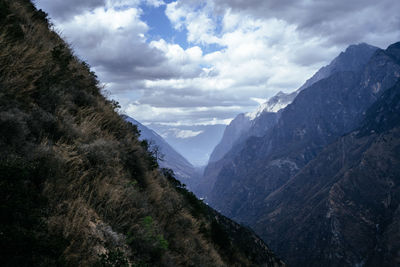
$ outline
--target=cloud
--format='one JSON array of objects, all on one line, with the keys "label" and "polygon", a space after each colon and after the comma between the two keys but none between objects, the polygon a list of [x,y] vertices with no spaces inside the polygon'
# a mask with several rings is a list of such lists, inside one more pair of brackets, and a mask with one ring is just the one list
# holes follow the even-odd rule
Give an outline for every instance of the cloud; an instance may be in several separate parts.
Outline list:
[{"label": "cloud", "polygon": [[[221,119],[213,118],[209,120],[202,120],[195,122],[190,122],[186,123],[181,121],[177,122],[157,122],[153,125],[171,126],[176,127],[178,126],[183,127],[193,127],[195,128],[199,126],[206,126],[204,127],[219,125],[228,125],[233,119],[234,118],[226,119]],[[154,124],[152,123],[145,123],[146,127],[148,124],[149,126]]]},{"label": "cloud", "polygon": [[[194,45],[185,50],[177,44],[170,44],[162,39],[150,42],[150,46],[161,50],[167,59],[166,68],[181,74],[169,79],[162,78],[144,81],[142,95],[136,104],[132,105],[124,111],[140,117],[142,121],[159,120],[162,115],[157,112],[141,112],[149,107],[161,108],[164,115],[169,114],[170,118],[189,120],[199,119],[197,107],[209,107],[210,113],[199,113],[210,118],[217,115],[212,107],[225,107],[231,118],[240,112],[248,111],[255,108],[255,104],[251,97],[265,98],[280,90],[293,90],[300,86],[303,81],[301,77],[306,77],[314,71],[307,66],[299,66],[283,60],[289,49],[278,51],[282,47],[270,48],[270,42],[276,43],[278,32],[286,32],[285,37],[281,42],[292,40],[294,28],[281,21],[273,19],[266,24],[246,18],[236,20],[234,30],[226,32],[224,30],[218,38],[219,44],[225,48],[205,55],[200,46]],[[241,106],[232,111],[228,108],[233,106]],[[186,20],[181,22],[189,25],[191,21]],[[191,13],[185,10],[181,13]]]},{"label": "cloud", "polygon": [[[69,1],[61,0],[34,0],[35,4],[49,13],[51,18],[60,21],[64,21],[70,19],[75,16],[84,12],[90,12],[100,7],[107,8],[114,7],[119,8],[123,8],[129,6],[137,6],[140,2],[140,0],[67,0]],[[157,0],[148,0],[146,1],[155,6],[160,5]]]},{"label": "cloud", "polygon": [[170,130],[173,130],[176,138],[184,139],[194,137],[204,132],[205,131],[199,130],[201,131],[184,130],[181,130],[177,128],[173,128]]},{"label": "cloud", "polygon": [[245,111],[242,106],[229,106],[193,107],[155,107],[151,105],[138,103],[129,103],[127,107],[124,111],[127,114],[136,118],[140,118],[140,121],[144,123],[177,123],[181,125],[199,125],[208,123],[211,124],[215,124],[212,122],[226,122],[230,120],[238,114]]},{"label": "cloud", "polygon": [[161,0],[145,0],[146,4],[153,7],[159,7],[165,5],[165,3]]},{"label": "cloud", "polygon": [[80,0],[71,0],[67,1],[63,0],[36,0],[35,2],[39,7],[43,9],[50,14],[50,18],[61,20],[66,20],[78,14],[83,10],[87,10],[91,11],[98,7],[104,6],[107,0],[88,0],[84,1]]},{"label": "cloud", "polygon": [[[144,123],[158,122],[171,125],[227,123],[240,112],[254,111],[260,99],[265,99],[279,91],[289,92],[296,89],[319,68],[326,64],[351,43],[366,42],[383,47],[400,39],[400,1],[386,0],[379,1],[365,0],[346,1],[286,0],[229,0],[210,0],[206,1],[190,0],[179,0],[167,4],[160,0],[73,0],[69,1],[53,0],[37,0],[38,6],[49,13],[55,25],[72,45],[77,54],[91,65],[113,98],[117,99],[122,105],[122,111]],[[174,43],[174,36],[151,36],[150,26],[144,21],[145,4],[152,10],[158,9],[157,17],[163,12],[172,25],[157,25],[161,28],[171,26],[169,35],[178,32],[186,34],[186,42]],[[158,18],[147,15],[157,23]]]},{"label": "cloud", "polygon": [[61,24],[62,32],[75,49],[79,56],[87,61],[98,71],[104,74],[103,76],[107,82],[118,82],[122,80],[151,79],[157,79],[165,77],[170,77],[172,74],[168,71],[164,71],[158,67],[167,59],[162,52],[146,43],[144,33],[148,30],[148,26],[140,20],[140,9],[131,7],[121,10],[115,8],[108,8],[110,9],[98,8],[90,12],[82,13]]},{"label": "cloud", "polygon": [[[202,68],[197,65],[202,56],[202,50],[198,47],[192,47],[185,50],[178,45],[168,44],[163,40],[155,41],[148,43],[146,36],[149,26],[139,18],[142,11],[137,5],[133,5],[136,1],[111,1],[103,6],[83,11],[60,22],[56,20],[56,25],[79,56],[90,64],[113,95],[117,95],[124,91],[131,90],[144,91],[143,85],[146,81],[159,80],[168,80],[174,78],[181,78],[196,77],[202,73]],[[157,5],[162,3],[152,1],[151,5]]]},{"label": "cloud", "polygon": [[[304,38],[311,36],[319,36],[327,39],[326,42],[332,45],[346,45],[363,41],[378,45],[386,46],[400,37],[400,16],[398,10],[400,10],[400,1],[386,0],[379,1],[371,0],[339,0],[335,1],[325,0],[272,0],[268,1],[258,0],[214,0],[215,9],[220,10],[229,9],[233,12],[261,19],[266,19],[275,18],[283,20],[292,25],[296,25],[298,31],[305,34]],[[392,34],[387,35],[388,31]]]}]

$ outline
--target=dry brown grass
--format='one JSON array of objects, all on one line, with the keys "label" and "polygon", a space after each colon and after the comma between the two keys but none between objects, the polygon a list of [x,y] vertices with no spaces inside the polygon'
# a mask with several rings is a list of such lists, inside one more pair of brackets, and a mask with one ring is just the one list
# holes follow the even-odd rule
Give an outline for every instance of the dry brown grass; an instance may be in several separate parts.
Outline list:
[{"label": "dry brown grass", "polygon": [[[8,4],[15,17],[14,26],[22,30],[23,37],[10,39],[8,30],[0,30],[0,93],[1,109],[7,111],[17,108],[22,122],[29,130],[21,135],[23,146],[16,144],[0,144],[10,154],[30,162],[40,162],[39,168],[44,170],[41,179],[42,195],[48,199],[46,220],[49,233],[61,233],[67,242],[62,253],[68,266],[91,266],[100,260],[99,256],[119,248],[132,264],[147,263],[151,265],[180,266],[225,266],[230,264],[220,253],[222,249],[212,243],[210,238],[200,231],[200,226],[210,229],[210,219],[203,214],[193,216],[192,208],[185,196],[179,193],[163,174],[151,164],[154,159],[138,139],[137,133],[114,111],[114,107],[102,96],[95,76],[85,64],[75,57],[65,43],[43,20],[35,19],[34,12],[28,1],[1,0]],[[146,225],[145,218],[151,218],[151,224]],[[239,254],[238,260],[245,259]]]}]

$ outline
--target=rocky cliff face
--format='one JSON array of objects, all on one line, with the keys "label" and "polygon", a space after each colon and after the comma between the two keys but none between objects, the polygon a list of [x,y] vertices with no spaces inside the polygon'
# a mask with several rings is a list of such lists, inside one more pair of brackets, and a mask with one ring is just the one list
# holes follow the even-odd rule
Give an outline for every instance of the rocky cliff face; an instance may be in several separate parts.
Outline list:
[{"label": "rocky cliff face", "polygon": [[214,149],[210,157],[209,162],[215,162],[221,159],[226,153],[226,152],[230,150],[235,142],[239,139],[242,134],[248,130],[251,125],[251,119],[244,114],[238,114],[235,118],[225,129],[223,136],[220,142]]},{"label": "rocky cliff face", "polygon": [[[193,187],[193,191],[200,197],[204,197],[207,199],[214,186],[218,176],[225,164],[229,164],[237,154],[244,148],[246,140],[251,137],[262,137],[266,131],[275,125],[280,115],[280,112],[263,112],[251,121],[245,114],[236,116],[239,118],[244,118],[243,120],[239,120],[232,124],[228,125],[225,131],[229,137],[231,133],[232,129],[240,129],[240,132],[237,132],[235,138],[230,138],[224,137],[220,143],[220,145],[229,145],[230,149],[217,161],[210,161],[199,178],[197,184]],[[243,128],[243,124],[237,127],[238,122],[243,121],[244,119],[247,127]],[[218,146],[213,152],[222,152]]]},{"label": "rocky cliff face", "polygon": [[262,214],[258,214],[259,219],[253,226],[266,239],[271,241],[274,248],[293,266],[395,266],[400,264],[400,236],[399,232],[400,186],[400,81],[395,86],[386,92],[369,110],[360,128],[342,137],[327,147],[304,168],[283,186],[262,201]]},{"label": "rocky cliff face", "polygon": [[[240,150],[246,140],[251,137],[261,137],[265,135],[269,129],[274,126],[280,116],[281,111],[294,100],[301,91],[311,86],[317,82],[330,76],[335,73],[347,71],[360,72],[361,70],[370,59],[378,47],[375,47],[364,43],[356,45],[351,45],[328,65],[322,68],[309,79],[296,91],[288,94],[280,92],[261,105],[255,112],[244,114],[240,114],[227,126],[222,139],[216,147],[211,155],[208,166],[206,168],[202,180],[194,190],[203,196],[207,196],[213,187],[218,174],[221,170],[223,164],[215,162],[221,160],[224,162],[230,162],[235,153]],[[232,152],[228,153],[232,148]]]},{"label": "rocky cliff face", "polygon": [[378,48],[374,46],[369,45],[365,43],[361,43],[356,45],[350,45],[345,51],[340,53],[329,65],[323,67],[319,70],[309,79],[300,87],[298,91],[301,91],[306,88],[312,85],[318,81],[326,78],[336,72],[349,71],[353,71],[357,72],[361,71],[372,56]]},{"label": "rocky cliff face", "polygon": [[[312,236],[328,242],[323,229],[326,225],[317,225],[308,220],[308,212],[315,211],[317,215],[312,220],[319,220],[328,214],[319,201],[322,195],[312,193],[312,205],[299,200],[297,205],[306,205],[309,209],[303,209],[305,218],[297,217],[293,222],[291,211],[295,211],[299,206],[289,209],[287,213],[277,204],[282,198],[275,202],[277,208],[272,211],[269,210],[271,203],[268,199],[277,194],[309,165],[325,148],[343,135],[357,129],[365,118],[366,111],[386,90],[394,85],[400,76],[400,67],[398,59],[398,43],[385,49],[376,51],[363,67],[350,71],[336,72],[301,91],[292,103],[282,110],[277,123],[261,137],[251,137],[232,155],[228,154],[231,159],[220,162],[217,178],[208,200],[213,206],[224,214],[252,226],[267,240],[276,238],[285,231],[289,237],[296,229],[303,229],[307,236],[297,236],[298,240],[289,238],[274,244],[274,248],[288,258],[291,264],[313,264],[306,261],[306,257],[312,256],[312,250],[318,250],[318,246],[313,246],[315,239],[307,237]],[[362,259],[353,255],[361,255],[352,245],[340,248],[350,256],[342,261],[338,260],[345,254],[338,253],[336,258],[334,249],[330,250],[327,244],[325,252],[318,255],[332,266],[361,263]],[[296,183],[296,192],[291,192],[295,196],[284,195],[290,199],[307,195],[317,184],[303,178],[303,183]],[[368,234],[361,231],[356,234],[363,238]],[[264,219],[267,211],[270,216],[271,220]],[[285,214],[277,219],[272,215]],[[335,149],[336,157],[342,154]],[[284,246],[293,247],[287,252]],[[342,193],[343,198],[347,198],[347,193]],[[368,250],[364,245],[359,250]],[[359,206],[365,200],[359,199]],[[343,206],[342,198],[338,203]],[[348,142],[342,146],[351,146]],[[313,173],[314,167],[308,170]],[[318,262],[316,257],[313,262]],[[334,225],[338,223],[330,221]]]}]

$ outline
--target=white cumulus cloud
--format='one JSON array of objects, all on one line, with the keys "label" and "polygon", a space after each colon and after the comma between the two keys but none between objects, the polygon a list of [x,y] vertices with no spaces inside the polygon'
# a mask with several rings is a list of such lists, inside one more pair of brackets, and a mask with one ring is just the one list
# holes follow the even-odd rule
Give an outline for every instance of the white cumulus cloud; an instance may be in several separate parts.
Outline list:
[{"label": "white cumulus cloud", "polygon": [[[36,0],[37,5],[49,13],[55,25],[72,45],[78,55],[92,66],[112,97],[120,101],[124,112],[144,123],[190,124],[194,125],[220,123],[227,123],[238,113],[256,110],[258,99],[265,99],[280,91],[288,92],[296,89],[319,68],[326,64],[351,43],[366,42],[383,47],[400,39],[400,17],[398,13],[400,2],[392,0],[373,1],[284,0],[250,0],[246,1],[208,0],[178,0],[168,4],[161,0]],[[186,35],[186,44],[172,42],[170,36],[152,37],[150,27],[143,19],[143,5],[162,9],[174,29]]]}]

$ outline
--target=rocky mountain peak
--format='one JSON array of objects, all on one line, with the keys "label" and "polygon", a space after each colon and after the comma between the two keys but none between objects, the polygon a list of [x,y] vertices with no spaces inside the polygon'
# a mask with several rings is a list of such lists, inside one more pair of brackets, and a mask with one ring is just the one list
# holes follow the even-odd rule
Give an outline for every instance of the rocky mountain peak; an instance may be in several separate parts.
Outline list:
[{"label": "rocky mountain peak", "polygon": [[206,175],[213,178],[213,187],[207,198],[209,203],[224,214],[254,228],[292,266],[356,266],[360,264],[371,266],[396,266],[395,257],[398,253],[399,243],[393,236],[397,237],[399,222],[398,182],[400,161],[399,154],[399,88],[398,81],[400,77],[400,44],[396,43],[383,50],[364,44],[350,46],[327,66],[322,68],[299,89],[292,103],[278,113],[275,123],[266,128],[263,135],[250,136],[235,145],[223,158],[206,169]]},{"label": "rocky mountain peak", "polygon": [[[269,118],[272,116],[265,116],[259,119],[264,113],[276,113],[287,107],[296,97],[299,93],[317,82],[330,76],[335,73],[345,71],[352,71],[359,72],[367,63],[378,48],[365,43],[361,43],[348,46],[346,50],[342,52],[326,66],[320,69],[298,89],[292,93],[287,93],[280,91],[263,103],[253,112],[249,112],[244,114],[240,114],[228,125],[220,142],[215,148],[210,157],[209,162],[214,162],[222,158],[240,138],[244,139],[251,136],[260,136],[264,134],[260,132],[260,128],[264,131],[268,129],[272,122],[276,121],[276,118]],[[394,51],[396,46],[391,49]]]},{"label": "rocky mountain peak", "polygon": [[395,60],[400,62],[400,42],[397,42],[391,45],[386,49],[386,53],[394,57]]}]

